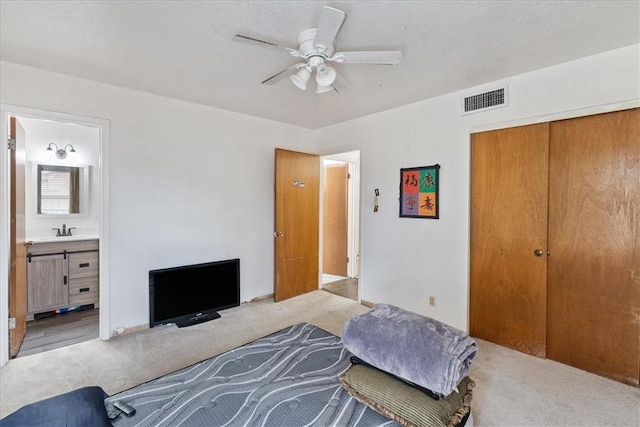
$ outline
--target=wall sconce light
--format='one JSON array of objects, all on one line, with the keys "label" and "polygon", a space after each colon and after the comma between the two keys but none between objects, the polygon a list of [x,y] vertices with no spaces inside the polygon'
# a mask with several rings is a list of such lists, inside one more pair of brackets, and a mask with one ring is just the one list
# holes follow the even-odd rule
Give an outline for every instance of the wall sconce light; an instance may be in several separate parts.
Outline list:
[{"label": "wall sconce light", "polygon": [[[67,148],[71,147],[70,148],[69,152],[75,153],[76,152],[72,145],[70,144],[65,145],[64,149],[60,148],[54,143],[50,143],[47,149],[45,150],[50,151],[54,151],[57,158],[61,159],[65,159],[67,157],[68,151],[67,153]],[[55,150],[51,147],[54,146]]]}]

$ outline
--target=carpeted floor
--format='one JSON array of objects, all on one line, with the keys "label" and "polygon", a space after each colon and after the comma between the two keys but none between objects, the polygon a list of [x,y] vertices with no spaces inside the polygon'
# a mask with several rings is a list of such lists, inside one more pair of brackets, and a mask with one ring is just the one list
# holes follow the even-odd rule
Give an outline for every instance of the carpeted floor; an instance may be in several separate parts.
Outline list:
[{"label": "carpeted floor", "polygon": [[[354,301],[322,291],[318,291],[278,303],[268,300],[246,304],[221,312],[223,318],[186,328],[162,327],[113,338],[108,341],[93,340],[39,354],[13,360],[0,369],[0,418],[25,404],[86,385],[99,385],[112,394],[233,348],[297,322],[308,322],[339,335],[345,321],[352,316],[366,312],[367,308]],[[478,339],[479,355],[472,367],[470,375],[477,383],[472,404],[475,424],[483,426],[640,426],[640,390],[611,381],[558,363],[529,356]]]}]

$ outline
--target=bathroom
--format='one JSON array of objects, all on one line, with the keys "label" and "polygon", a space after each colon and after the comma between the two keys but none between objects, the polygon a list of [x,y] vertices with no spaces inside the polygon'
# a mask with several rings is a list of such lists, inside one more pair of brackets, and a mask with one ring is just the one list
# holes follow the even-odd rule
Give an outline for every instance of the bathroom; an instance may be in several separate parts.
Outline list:
[{"label": "bathroom", "polygon": [[26,116],[16,116],[16,139],[24,140],[24,179],[26,263],[27,278],[26,283],[27,324],[25,337],[17,358],[98,337],[99,315],[99,267],[100,169],[100,128],[95,126]]}]

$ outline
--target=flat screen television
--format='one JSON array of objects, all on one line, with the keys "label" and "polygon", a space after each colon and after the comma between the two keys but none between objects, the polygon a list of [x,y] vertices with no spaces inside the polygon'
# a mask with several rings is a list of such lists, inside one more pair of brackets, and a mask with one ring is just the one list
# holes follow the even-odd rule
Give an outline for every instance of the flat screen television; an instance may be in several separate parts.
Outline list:
[{"label": "flat screen television", "polygon": [[240,305],[240,259],[234,259],[220,261],[155,270],[149,271],[149,283],[150,327],[174,323],[179,327],[187,326],[215,319],[221,316],[216,311]]}]

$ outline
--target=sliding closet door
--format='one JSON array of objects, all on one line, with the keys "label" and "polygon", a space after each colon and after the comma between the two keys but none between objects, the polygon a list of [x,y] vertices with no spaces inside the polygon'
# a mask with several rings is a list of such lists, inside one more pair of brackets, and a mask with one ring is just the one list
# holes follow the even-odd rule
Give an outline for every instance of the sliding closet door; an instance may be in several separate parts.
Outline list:
[{"label": "sliding closet door", "polygon": [[549,245],[548,276],[547,357],[560,362],[632,385],[638,385],[639,376],[640,306],[640,109],[635,109],[550,123],[550,136]]},{"label": "sliding closet door", "polygon": [[548,144],[549,124],[540,124],[473,134],[471,140],[471,199],[470,332],[473,336],[541,357],[545,356],[547,256]]}]

